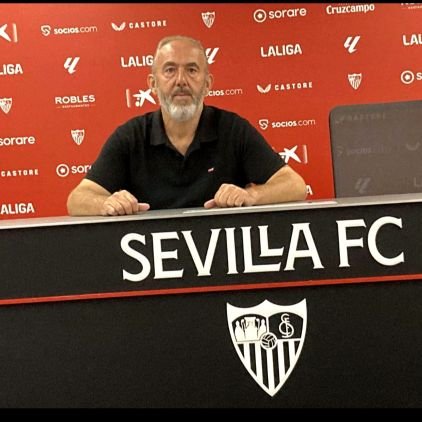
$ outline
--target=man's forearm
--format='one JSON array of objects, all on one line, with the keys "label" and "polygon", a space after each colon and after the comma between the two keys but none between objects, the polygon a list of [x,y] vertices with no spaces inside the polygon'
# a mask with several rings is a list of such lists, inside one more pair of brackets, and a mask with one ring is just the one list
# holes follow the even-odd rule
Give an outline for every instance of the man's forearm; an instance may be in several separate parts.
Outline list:
[{"label": "man's forearm", "polygon": [[295,172],[289,167],[283,167],[264,184],[260,185],[253,185],[246,188],[248,192],[254,199],[254,205],[260,205],[305,200],[307,195],[306,185],[303,179],[299,174]]},{"label": "man's forearm", "polygon": [[108,197],[108,195],[89,192],[90,191],[83,191],[79,192],[72,192],[69,196],[67,202],[67,208],[69,215],[74,216],[102,215],[101,211],[104,202]]}]

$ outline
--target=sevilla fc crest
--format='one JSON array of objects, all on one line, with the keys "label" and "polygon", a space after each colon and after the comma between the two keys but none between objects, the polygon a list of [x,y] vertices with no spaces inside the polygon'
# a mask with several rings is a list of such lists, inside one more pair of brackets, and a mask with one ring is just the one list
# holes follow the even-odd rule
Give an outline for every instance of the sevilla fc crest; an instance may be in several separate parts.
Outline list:
[{"label": "sevilla fc crest", "polygon": [[274,304],[266,300],[260,304],[249,308],[240,308],[227,304],[227,315],[228,325],[233,344],[240,359],[249,373],[264,391],[273,396],[281,389],[295,367],[303,347],[306,332],[307,318],[306,299],[294,305],[284,306]]},{"label": "sevilla fc crest", "polygon": [[348,74],[348,79],[351,86],[356,90],[358,89],[361,83],[362,79],[362,73],[358,74],[357,73],[353,74]]},{"label": "sevilla fc crest", "polygon": [[72,138],[77,145],[81,145],[85,135],[85,130],[83,129],[74,129],[76,130],[71,130],[71,134]]},{"label": "sevilla fc crest", "polygon": [[0,107],[5,114],[8,114],[12,106],[12,103],[13,99],[11,98],[0,98]]},{"label": "sevilla fc crest", "polygon": [[214,12],[202,12],[202,19],[204,24],[209,28],[214,24],[216,13]]}]

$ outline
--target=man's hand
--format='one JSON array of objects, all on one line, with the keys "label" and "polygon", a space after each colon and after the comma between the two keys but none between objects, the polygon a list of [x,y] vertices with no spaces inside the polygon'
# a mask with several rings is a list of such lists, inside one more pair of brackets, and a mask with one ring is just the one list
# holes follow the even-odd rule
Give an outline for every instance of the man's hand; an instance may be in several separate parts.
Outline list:
[{"label": "man's hand", "polygon": [[216,193],[213,199],[209,200],[204,203],[204,208],[225,207],[233,207],[250,206],[256,204],[256,198],[252,193],[253,191],[249,189],[244,189],[232,184],[222,184]]},{"label": "man's hand", "polygon": [[127,215],[134,214],[141,211],[147,211],[150,207],[150,205],[146,203],[139,203],[136,197],[129,192],[125,190],[121,190],[107,197],[102,206],[101,211],[101,215],[106,216],[110,216]]}]

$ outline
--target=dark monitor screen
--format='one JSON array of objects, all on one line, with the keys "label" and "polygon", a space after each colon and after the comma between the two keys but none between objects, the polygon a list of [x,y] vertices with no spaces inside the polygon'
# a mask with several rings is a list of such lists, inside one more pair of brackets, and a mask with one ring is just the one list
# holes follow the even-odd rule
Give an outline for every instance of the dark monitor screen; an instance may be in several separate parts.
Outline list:
[{"label": "dark monitor screen", "polygon": [[339,106],[332,109],[329,116],[330,132],[334,177],[335,193],[336,197],[345,197],[422,192],[422,101],[417,101]]}]

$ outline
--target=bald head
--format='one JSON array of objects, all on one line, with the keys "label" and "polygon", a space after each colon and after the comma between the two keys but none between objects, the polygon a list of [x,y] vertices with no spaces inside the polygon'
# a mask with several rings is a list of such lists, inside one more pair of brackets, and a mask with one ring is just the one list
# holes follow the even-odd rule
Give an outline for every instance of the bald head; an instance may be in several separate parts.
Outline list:
[{"label": "bald head", "polygon": [[156,65],[157,59],[159,55],[163,48],[174,42],[178,42],[186,44],[190,44],[195,49],[199,50],[200,54],[204,59],[205,69],[206,73],[208,73],[208,63],[204,47],[203,46],[200,41],[190,37],[181,35],[174,35],[172,36],[168,36],[160,40],[157,46],[154,56],[153,64],[152,65],[151,70],[154,75],[157,69]]}]

